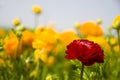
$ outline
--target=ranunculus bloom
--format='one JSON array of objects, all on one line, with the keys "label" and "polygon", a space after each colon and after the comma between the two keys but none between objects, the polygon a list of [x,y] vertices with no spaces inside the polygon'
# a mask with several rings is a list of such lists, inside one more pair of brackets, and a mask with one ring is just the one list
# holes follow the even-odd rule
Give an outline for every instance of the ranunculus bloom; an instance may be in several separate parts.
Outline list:
[{"label": "ranunculus bloom", "polygon": [[91,21],[88,21],[82,24],[81,25],[79,29],[81,35],[86,36],[102,36],[103,35],[103,31],[100,25],[97,24]]},{"label": "ranunculus bloom", "polygon": [[104,61],[104,56],[103,51],[99,45],[98,44],[91,41],[85,40],[74,40],[74,41],[70,43],[67,47],[66,54],[68,54],[64,57],[70,60],[78,59],[78,60],[82,62],[82,64],[88,66],[92,65],[96,62],[99,63],[103,63]]},{"label": "ranunculus bloom", "polygon": [[120,28],[119,26],[120,20],[120,14],[118,15],[114,18],[114,19],[112,24],[113,28],[118,29],[116,28]]}]

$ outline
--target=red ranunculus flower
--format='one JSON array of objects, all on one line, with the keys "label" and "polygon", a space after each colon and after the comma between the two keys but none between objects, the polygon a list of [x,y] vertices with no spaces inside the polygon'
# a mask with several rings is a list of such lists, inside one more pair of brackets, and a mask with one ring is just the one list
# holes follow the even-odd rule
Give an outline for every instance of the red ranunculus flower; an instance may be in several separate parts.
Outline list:
[{"label": "red ranunculus flower", "polygon": [[91,41],[85,40],[74,40],[74,41],[70,43],[67,47],[66,54],[68,54],[64,57],[67,59],[68,59],[72,60],[77,59],[83,63],[81,64],[88,66],[92,65],[96,62],[99,63],[103,63],[104,61],[104,56],[103,51],[99,45],[98,44]]}]

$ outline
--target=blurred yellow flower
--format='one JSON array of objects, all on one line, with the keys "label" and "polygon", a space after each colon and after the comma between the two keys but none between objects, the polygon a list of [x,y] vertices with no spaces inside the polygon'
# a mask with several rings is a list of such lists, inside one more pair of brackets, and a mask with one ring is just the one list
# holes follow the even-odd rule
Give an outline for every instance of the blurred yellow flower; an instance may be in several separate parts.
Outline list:
[{"label": "blurred yellow flower", "polygon": [[54,44],[56,41],[58,36],[57,32],[56,32],[51,28],[47,28],[43,31],[42,32],[42,33],[38,35],[40,36],[37,36],[38,38],[39,39],[46,42],[46,43],[50,44]]},{"label": "blurred yellow flower", "polygon": [[33,42],[35,37],[34,33],[28,30],[26,30],[22,32],[22,35],[23,43],[28,46],[32,46],[32,42]]},{"label": "blurred yellow flower", "polygon": [[113,28],[118,28],[119,27],[120,29],[120,15],[117,15],[114,19],[112,24],[113,26]]},{"label": "blurred yellow flower", "polygon": [[34,56],[36,60],[40,60],[39,59],[46,63],[47,61],[47,54],[48,54],[46,50],[43,48],[41,49],[36,49],[34,53]]},{"label": "blurred yellow flower", "polygon": [[119,45],[115,45],[114,47],[113,45],[113,49],[115,52],[119,52]]},{"label": "blurred yellow flower", "polygon": [[15,26],[18,26],[20,23],[20,19],[18,18],[16,18],[12,20],[12,24]]},{"label": "blurred yellow flower", "polygon": [[46,76],[46,80],[53,80],[52,76],[53,75],[49,74]]},{"label": "blurred yellow flower", "polygon": [[[45,47],[47,49],[47,51],[50,51],[56,43],[58,38],[58,33],[56,31],[55,32],[53,28],[46,27],[46,28],[42,27],[40,28],[40,27],[35,30],[35,35],[36,36],[34,41],[33,44],[36,44],[36,47],[37,47],[37,45],[42,44],[43,47]],[[45,43],[45,45],[43,45]],[[35,47],[34,45],[33,47]],[[43,42],[41,43],[41,42]],[[43,43],[43,44],[42,43]]]},{"label": "blurred yellow flower", "polygon": [[55,60],[53,56],[49,56],[47,60],[47,65],[51,67],[53,64]]},{"label": "blurred yellow flower", "polygon": [[42,25],[38,27],[37,27],[34,31],[36,35],[38,35],[42,33],[46,28],[46,26]]},{"label": "blurred yellow flower", "polygon": [[103,32],[100,26],[94,23],[94,22],[89,21],[84,23],[80,26],[80,34],[82,34],[84,36],[99,36],[103,35]]},{"label": "blurred yellow flower", "polygon": [[117,44],[117,39],[112,37],[113,38],[110,38],[109,42],[112,46],[113,45]]},{"label": "blurred yellow flower", "polygon": [[63,31],[65,32],[61,32],[60,35],[60,41],[65,45],[69,44],[71,42],[76,39],[80,39],[79,38],[74,31]]},{"label": "blurred yellow flower", "polygon": [[17,37],[14,31],[13,30],[9,30],[8,32],[8,36],[6,37],[13,38],[17,38]]},{"label": "blurred yellow flower", "polygon": [[5,36],[6,34],[4,29],[0,29],[0,38]]},{"label": "blurred yellow flower", "polygon": [[40,14],[42,11],[41,7],[37,5],[33,5],[32,7],[32,11],[36,14]]},{"label": "blurred yellow flower", "polygon": [[4,60],[0,58],[0,67],[4,64]]},{"label": "blurred yellow flower", "polygon": [[93,37],[95,36],[88,36],[87,39],[94,42],[100,44],[98,45],[102,45],[101,46],[105,51],[109,52],[110,51],[110,47],[103,36]]},{"label": "blurred yellow flower", "polygon": [[33,48],[39,49],[44,48],[46,48],[47,44],[44,42],[38,39],[34,40],[32,44]]},{"label": "blurred yellow flower", "polygon": [[61,52],[59,51],[62,51],[65,47],[65,45],[60,42],[59,43],[58,42],[52,51],[55,57],[56,56]]}]

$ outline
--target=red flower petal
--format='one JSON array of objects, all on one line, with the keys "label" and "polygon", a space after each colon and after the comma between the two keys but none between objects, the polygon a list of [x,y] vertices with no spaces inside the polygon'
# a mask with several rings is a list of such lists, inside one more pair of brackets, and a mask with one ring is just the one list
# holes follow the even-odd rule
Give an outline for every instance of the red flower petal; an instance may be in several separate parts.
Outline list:
[{"label": "red flower petal", "polygon": [[87,66],[93,65],[95,62],[99,63],[103,63],[104,61],[104,56],[103,51],[99,45],[91,41],[85,40],[74,40],[74,41],[70,43],[67,47],[66,54],[65,58],[68,59],[72,60],[77,59],[82,62],[82,64],[86,65]]}]

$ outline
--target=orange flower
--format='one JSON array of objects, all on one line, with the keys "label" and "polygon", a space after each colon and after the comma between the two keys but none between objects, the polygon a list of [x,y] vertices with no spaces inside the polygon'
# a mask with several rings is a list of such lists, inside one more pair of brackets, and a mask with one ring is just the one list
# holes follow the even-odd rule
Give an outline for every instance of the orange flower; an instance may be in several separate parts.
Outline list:
[{"label": "orange flower", "polygon": [[35,37],[34,33],[30,32],[32,31],[26,30],[24,32],[23,30],[22,37],[23,41],[25,45],[30,46],[32,46],[32,43]]},{"label": "orange flower", "polygon": [[99,36],[103,35],[103,32],[99,25],[98,25],[93,22],[90,21],[88,22],[83,23],[80,27],[80,34],[82,34],[84,36]]},{"label": "orange flower", "polygon": [[110,47],[103,36],[97,36],[99,37],[92,36],[88,36],[87,39],[96,43],[97,43],[102,47],[104,47],[102,48],[106,50],[105,51],[109,52],[110,51]]},{"label": "orange flower", "polygon": [[[16,53],[16,52],[18,45],[18,39],[16,38],[9,38],[11,39],[7,39],[5,42],[4,48],[5,50],[5,54],[4,52],[3,56],[8,56],[12,58],[13,59]],[[21,45],[21,41],[18,49],[18,51],[17,56],[21,54],[21,50],[22,46]]]},{"label": "orange flower", "polygon": [[75,33],[74,31],[65,31],[61,33],[60,34],[60,41],[65,45],[69,44],[71,42],[76,39],[80,39],[79,38]]}]

